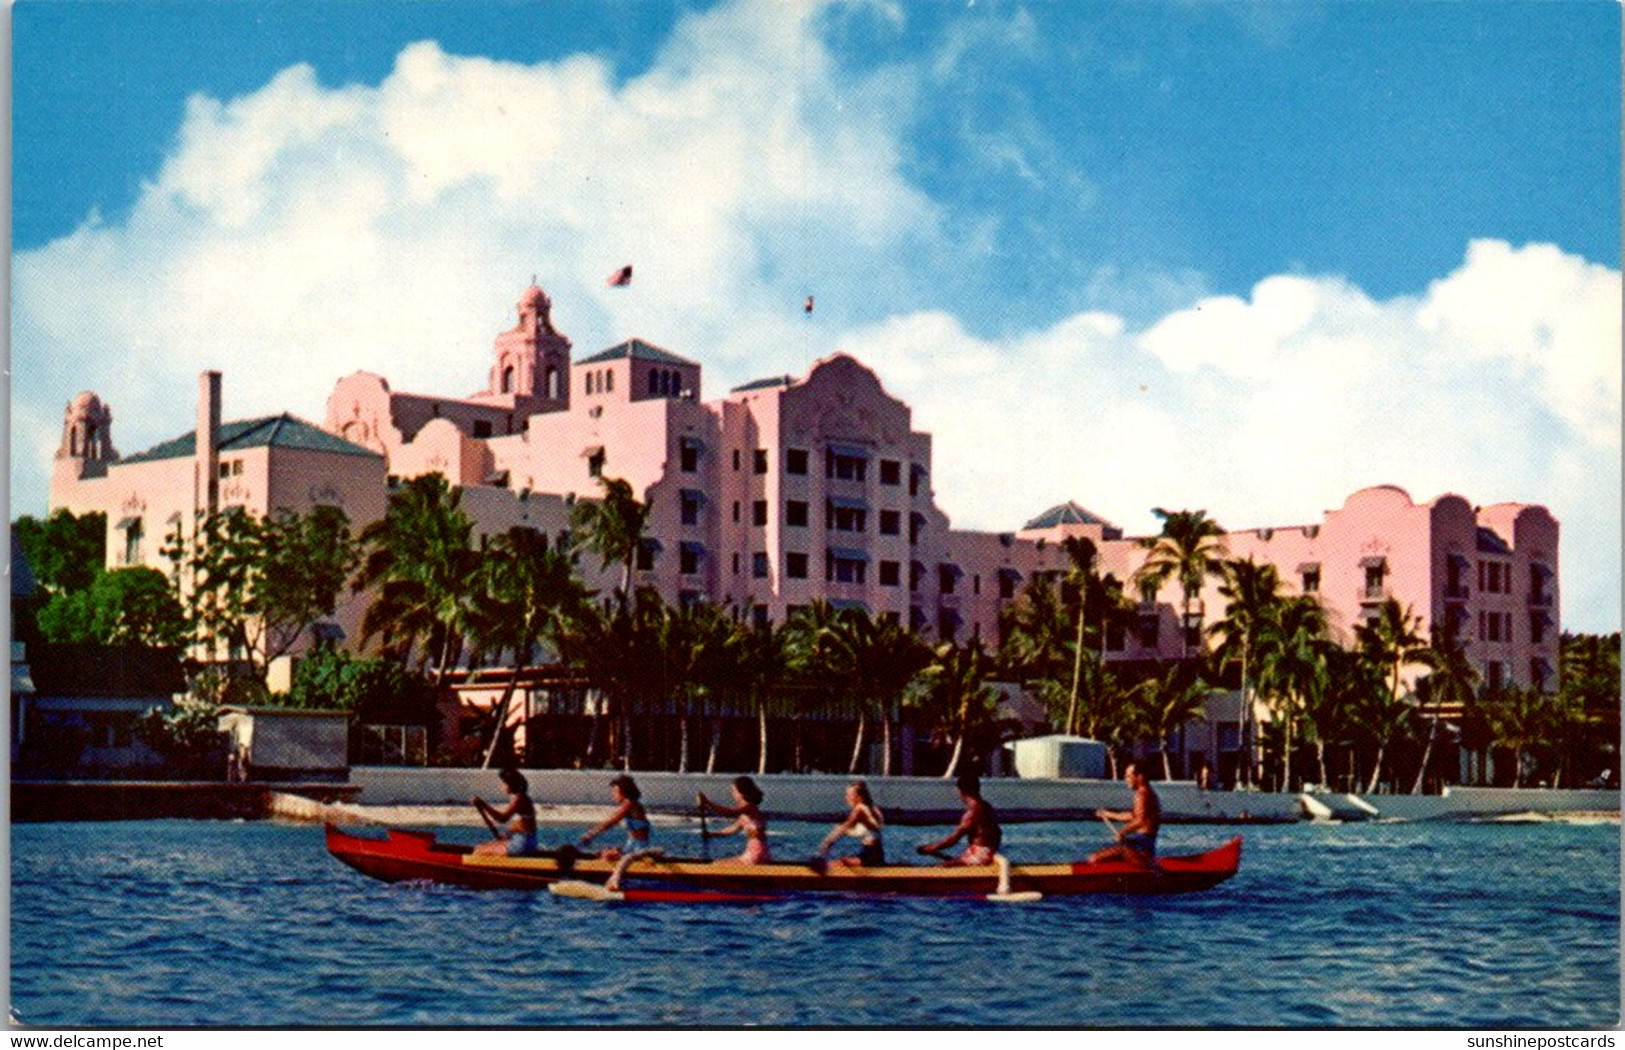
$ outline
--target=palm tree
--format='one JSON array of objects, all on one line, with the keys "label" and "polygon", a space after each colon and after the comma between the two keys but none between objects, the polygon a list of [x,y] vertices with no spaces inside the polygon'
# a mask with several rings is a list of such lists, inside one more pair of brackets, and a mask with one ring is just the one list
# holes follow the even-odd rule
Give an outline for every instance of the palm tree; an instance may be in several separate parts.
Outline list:
[{"label": "palm tree", "polygon": [[1193,664],[1182,661],[1168,668],[1160,678],[1147,681],[1140,693],[1147,726],[1158,743],[1165,780],[1173,778],[1167,742],[1176,731],[1180,731],[1205,708],[1208,696],[1207,684]]},{"label": "palm tree", "polygon": [[[1388,598],[1378,607],[1376,615],[1356,628],[1358,649],[1367,660],[1383,668],[1387,678],[1386,686],[1390,705],[1402,702],[1403,671],[1406,666],[1431,664],[1436,661],[1436,652],[1426,645],[1421,630],[1421,618],[1394,598]],[[1379,744],[1378,763],[1379,768],[1384,748]],[[1373,772],[1372,791],[1377,780],[1378,769]]]},{"label": "palm tree", "polygon": [[1023,590],[1019,598],[1008,606],[1002,615],[1000,631],[1000,661],[1005,671],[1022,681],[1052,680],[1061,681],[1067,665],[1071,664],[1070,652],[1076,648],[1072,638],[1074,625],[1066,609],[1059,590],[1043,576],[1037,576]]},{"label": "palm tree", "polygon": [[1421,794],[1436,739],[1441,709],[1447,705],[1466,707],[1474,698],[1479,676],[1464,647],[1453,631],[1443,630],[1438,635],[1428,660],[1430,672],[1426,679],[1428,700],[1431,712],[1425,746],[1411,793]]},{"label": "palm tree", "polygon": [[858,718],[850,769],[855,772],[867,730],[868,703],[859,693],[854,645],[860,619],[867,620],[867,614],[855,609],[836,609],[828,600],[818,599],[787,621],[786,631],[793,669],[804,684],[811,689],[814,702],[821,708],[835,710],[855,707]]},{"label": "palm tree", "polygon": [[498,537],[485,552],[478,569],[480,595],[472,619],[474,638],[481,647],[498,654],[512,652],[514,666],[497,708],[497,719],[481,768],[489,768],[506,725],[509,706],[526,667],[538,645],[556,638],[564,621],[575,615],[586,600],[586,592],[575,576],[568,555],[549,547],[546,537],[534,529],[518,527]]},{"label": "palm tree", "polygon": [[996,692],[985,682],[992,663],[977,642],[962,646],[945,641],[934,650],[932,662],[920,674],[922,689],[914,695],[939,728],[950,735],[954,742],[944,778],[953,777],[958,771],[968,738],[986,729],[993,717],[997,701]]},{"label": "palm tree", "polygon": [[[862,615],[848,621],[846,646],[852,657],[855,689],[863,706],[872,707],[879,713],[882,729],[882,775],[890,775],[892,762],[892,729],[895,711],[916,675],[930,662],[930,651],[916,635],[893,618],[872,619]],[[856,751],[851,772],[856,772]]]},{"label": "palm tree", "polygon": [[1327,670],[1326,652],[1330,646],[1325,612],[1314,596],[1302,595],[1280,600],[1260,625],[1258,644],[1258,679],[1265,692],[1275,698],[1274,710],[1280,715],[1284,736],[1281,782],[1285,790],[1292,791],[1293,730],[1299,708],[1307,708],[1308,700],[1324,687]]},{"label": "palm tree", "polygon": [[470,586],[478,568],[478,556],[471,546],[472,523],[460,507],[461,492],[437,472],[408,480],[391,495],[385,516],[364,529],[359,540],[366,552],[354,586],[356,592],[377,586],[379,592],[362,619],[362,640],[380,636],[385,647],[396,649],[403,657],[423,642],[419,663],[426,663],[432,651],[438,651],[434,680],[438,688],[461,648],[460,635],[468,629]]},{"label": "palm tree", "polygon": [[1501,689],[1484,698],[1481,708],[1496,742],[1513,750],[1515,754],[1514,787],[1522,787],[1529,752],[1551,743],[1554,699],[1538,690],[1513,686]]},{"label": "palm tree", "polygon": [[621,595],[629,594],[634,563],[642,544],[650,509],[649,505],[637,499],[630,484],[623,479],[604,477],[599,479],[604,494],[600,500],[581,500],[571,510],[571,528],[578,549],[595,553],[602,559],[602,569],[619,564],[621,573],[618,590]]},{"label": "palm tree", "polygon": [[1207,577],[1222,577],[1225,556],[1224,531],[1219,524],[1206,516],[1205,510],[1170,511],[1155,507],[1153,511],[1163,523],[1160,535],[1140,540],[1140,545],[1148,550],[1147,557],[1135,576],[1136,583],[1146,590],[1159,589],[1170,580],[1177,581],[1182,593],[1181,625],[1184,630],[1186,656],[1189,657],[1189,639],[1192,631],[1200,633],[1202,614],[1197,598]]},{"label": "palm tree", "polygon": [[[1319,784],[1328,788],[1331,783],[1327,761],[1327,743],[1346,741],[1355,723],[1353,714],[1367,692],[1380,687],[1380,671],[1376,671],[1355,653],[1329,643],[1321,654],[1325,669],[1324,675],[1312,683],[1302,698],[1308,733],[1312,735],[1315,747]],[[1350,770],[1347,787],[1353,788],[1354,773]]]},{"label": "palm tree", "polygon": [[1259,564],[1249,557],[1246,561],[1229,561],[1222,563],[1223,581],[1218,591],[1227,600],[1224,617],[1208,630],[1220,643],[1216,654],[1222,666],[1232,662],[1239,663],[1241,675],[1241,700],[1238,721],[1238,743],[1245,757],[1238,763],[1240,775],[1250,784],[1253,764],[1247,742],[1253,707],[1251,691],[1253,664],[1260,636],[1276,613],[1284,594],[1276,566],[1268,563]]},{"label": "palm tree", "polygon": [[758,751],[757,774],[764,774],[768,771],[769,739],[769,713],[790,665],[786,631],[769,623],[749,628],[741,625],[735,639],[738,655],[739,677],[758,719]]}]

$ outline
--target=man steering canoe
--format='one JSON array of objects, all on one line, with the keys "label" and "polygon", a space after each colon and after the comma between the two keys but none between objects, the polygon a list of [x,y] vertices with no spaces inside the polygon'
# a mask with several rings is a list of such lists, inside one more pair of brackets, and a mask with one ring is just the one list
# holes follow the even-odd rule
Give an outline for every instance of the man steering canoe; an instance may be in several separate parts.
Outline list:
[{"label": "man steering canoe", "polygon": [[1124,822],[1120,828],[1114,828],[1119,840],[1118,844],[1096,852],[1090,859],[1091,864],[1109,860],[1127,860],[1144,867],[1155,867],[1156,840],[1161,821],[1160,801],[1137,762],[1130,761],[1124,769],[1124,781],[1134,793],[1133,809],[1126,811],[1096,809],[1096,815],[1106,822],[1117,821]]}]

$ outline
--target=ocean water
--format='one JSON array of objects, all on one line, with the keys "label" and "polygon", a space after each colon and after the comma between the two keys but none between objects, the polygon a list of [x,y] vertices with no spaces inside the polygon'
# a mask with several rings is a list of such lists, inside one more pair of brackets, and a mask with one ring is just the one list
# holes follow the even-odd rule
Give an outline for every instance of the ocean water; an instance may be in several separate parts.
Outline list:
[{"label": "ocean water", "polygon": [[[259,823],[161,821],[12,827],[11,1008],[20,1023],[44,1026],[649,1026],[1429,1026],[1482,1028],[1615,1026],[1620,1018],[1620,829],[1616,826],[1390,824],[1249,828],[1240,875],[1214,891],[1178,898],[1061,897],[1023,905],[931,900],[787,901],[753,905],[604,905],[532,893],[376,883],[327,856],[320,828]],[[1082,823],[1010,826],[1005,850],[1017,861],[1072,857],[1101,844],[1102,829]],[[1163,831],[1165,853],[1205,850],[1233,833],[1225,827],[1169,827]],[[780,857],[808,854],[825,828],[777,822],[773,842]],[[894,854],[928,837],[933,829],[892,828]],[[667,848],[683,848],[684,830],[659,829]],[[564,841],[571,828],[544,828],[542,840]],[[443,837],[476,842],[477,832],[458,828]]]}]

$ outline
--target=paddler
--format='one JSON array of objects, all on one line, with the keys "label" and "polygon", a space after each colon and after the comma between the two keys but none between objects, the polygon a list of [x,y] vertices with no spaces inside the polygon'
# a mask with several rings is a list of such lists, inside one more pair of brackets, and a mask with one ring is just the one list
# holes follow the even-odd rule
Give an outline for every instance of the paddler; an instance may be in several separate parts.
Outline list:
[{"label": "paddler", "polygon": [[499,810],[480,797],[471,797],[471,803],[492,828],[494,839],[476,846],[474,852],[478,854],[517,856],[537,850],[537,831],[535,807],[528,795],[528,782],[516,769],[508,768],[500,771],[499,778],[509,796],[509,803],[506,808]]},{"label": "paddler", "polygon": [[731,807],[712,802],[702,792],[695,797],[702,818],[709,811],[735,817],[734,822],[721,830],[708,833],[715,836],[745,835],[745,846],[741,854],[735,857],[719,859],[711,863],[718,865],[744,865],[767,864],[772,861],[767,838],[767,821],[759,806],[765,795],[750,777],[741,775],[735,778],[732,784],[732,791],[736,805]]},{"label": "paddler", "polygon": [[916,851],[921,854],[938,856],[962,839],[967,839],[967,847],[957,856],[942,859],[944,864],[950,866],[977,866],[993,864],[1002,842],[1002,832],[993,807],[981,797],[979,777],[972,772],[957,777],[956,786],[966,811],[952,833],[939,841],[919,846]]},{"label": "paddler", "polygon": [[1098,851],[1090,859],[1091,863],[1109,860],[1127,860],[1144,867],[1155,867],[1156,840],[1161,821],[1160,800],[1137,762],[1130,761],[1124,768],[1124,781],[1134,793],[1133,808],[1127,811],[1096,809],[1096,814],[1101,820],[1127,822],[1114,829],[1119,840],[1118,844]]},{"label": "paddler", "polygon": [[652,826],[641,800],[641,791],[631,776],[621,773],[610,782],[611,793],[617,807],[612,814],[594,828],[580,837],[581,847],[589,846],[594,838],[606,832],[616,824],[624,821],[628,837],[623,846],[610,848],[599,852],[600,859],[614,861],[623,857],[649,850],[652,831]]}]

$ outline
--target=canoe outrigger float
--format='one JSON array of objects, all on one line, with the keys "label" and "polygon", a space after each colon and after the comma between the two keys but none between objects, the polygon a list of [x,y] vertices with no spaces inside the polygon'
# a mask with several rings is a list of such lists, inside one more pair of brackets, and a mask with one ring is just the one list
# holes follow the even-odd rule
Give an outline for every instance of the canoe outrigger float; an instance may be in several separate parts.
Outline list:
[{"label": "canoe outrigger float", "polygon": [[918,896],[1034,900],[1045,895],[1121,894],[1162,895],[1204,891],[1234,876],[1239,866],[1242,842],[1240,836],[1207,853],[1159,858],[1157,869],[1148,869],[1125,861],[1022,864],[1000,863],[977,867],[902,865],[863,867],[784,862],[755,865],[720,865],[701,860],[670,858],[658,853],[640,854],[615,879],[617,864],[566,849],[521,856],[476,855],[470,846],[438,842],[432,833],[391,828],[384,839],[353,835],[330,825],[326,829],[327,848],[336,858],[363,874],[389,882],[420,880],[484,889],[550,889],[558,895],[614,900],[686,902],[755,901],[811,895],[864,896]]}]

